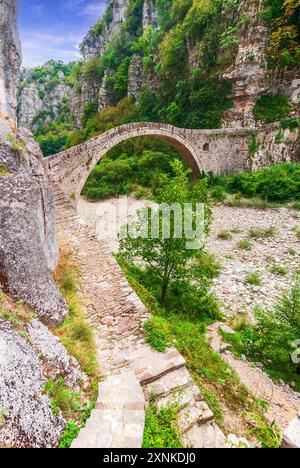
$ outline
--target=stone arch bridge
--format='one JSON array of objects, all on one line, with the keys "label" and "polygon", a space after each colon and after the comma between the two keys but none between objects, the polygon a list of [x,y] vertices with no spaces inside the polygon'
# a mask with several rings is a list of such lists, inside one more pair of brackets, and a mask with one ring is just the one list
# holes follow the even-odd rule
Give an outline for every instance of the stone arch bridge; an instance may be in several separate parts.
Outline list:
[{"label": "stone arch bridge", "polygon": [[193,130],[179,128],[169,125],[157,123],[148,123],[132,123],[123,125],[108,131],[79,145],[45,159],[44,164],[52,184],[58,186],[72,203],[75,208],[85,183],[92,170],[107,152],[116,145],[126,140],[143,136],[155,137],[168,142],[176,149],[183,159],[192,169],[195,176],[199,176],[201,172],[230,173],[246,170],[248,161],[248,146],[252,131],[243,129]]}]

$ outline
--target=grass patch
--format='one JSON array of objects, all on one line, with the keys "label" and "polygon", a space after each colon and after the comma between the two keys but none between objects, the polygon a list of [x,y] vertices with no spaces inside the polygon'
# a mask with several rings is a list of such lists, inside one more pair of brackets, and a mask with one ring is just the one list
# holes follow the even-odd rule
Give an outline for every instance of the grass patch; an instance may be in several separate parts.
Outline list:
[{"label": "grass patch", "polygon": [[251,272],[247,274],[245,278],[245,282],[250,285],[261,286],[262,284],[262,280],[261,275],[257,272]]},{"label": "grass patch", "polygon": [[44,393],[47,393],[49,395],[51,402],[52,410],[55,415],[58,415],[61,410],[66,417],[70,417],[77,411],[82,407],[80,406],[81,394],[78,392],[73,392],[66,386],[63,378],[59,377],[56,381],[50,380],[46,383],[44,389]]},{"label": "grass patch", "polygon": [[241,240],[237,243],[237,247],[242,250],[249,251],[251,251],[253,246],[252,242],[247,238]]},{"label": "grass patch", "polygon": [[286,267],[282,265],[277,265],[275,264],[270,267],[270,272],[275,275],[282,276],[286,276],[287,274],[287,269]]},{"label": "grass patch", "polygon": [[295,226],[293,229],[293,231],[295,234],[298,240],[299,238],[300,240],[300,228],[299,226]]},{"label": "grass patch", "polygon": [[71,445],[74,439],[76,439],[80,431],[81,427],[78,423],[71,419],[67,420],[67,427],[63,433],[63,434],[60,440],[59,447],[60,448],[69,448]]},{"label": "grass patch", "polygon": [[267,228],[258,228],[254,227],[250,229],[249,235],[251,238],[258,239],[262,239],[273,238],[276,236],[277,232],[275,228],[271,226]]},{"label": "grass patch", "polygon": [[37,316],[31,309],[24,304],[24,301],[20,300],[17,302],[13,301],[10,297],[3,293],[0,288],[0,319],[2,318],[9,321],[17,331],[21,334],[23,333],[26,339],[26,335],[24,326]]},{"label": "grass patch", "polygon": [[62,248],[60,254],[60,259],[58,267],[55,273],[55,279],[62,293],[66,299],[70,310],[69,316],[60,327],[54,329],[53,332],[59,337],[69,353],[77,359],[82,369],[92,378],[99,379],[99,371],[97,362],[95,341],[94,340],[92,327],[86,322],[86,318],[83,309],[83,305],[80,297],[78,293],[78,289],[80,282],[80,272],[70,252],[66,249]]},{"label": "grass patch", "polygon": [[9,172],[4,164],[0,164],[0,176],[4,177],[8,175],[9,173]]},{"label": "grass patch", "polygon": [[218,239],[227,240],[231,240],[233,236],[232,235],[228,230],[221,230],[218,234],[218,236],[217,234]]},{"label": "grass patch", "polygon": [[146,416],[144,436],[143,444],[143,448],[183,448],[183,446],[176,426],[178,409],[176,404],[171,404],[161,408],[160,409],[152,403],[146,408]]},{"label": "grass patch", "polygon": [[300,201],[296,201],[298,202],[294,202],[291,206],[291,208],[295,210],[296,211],[300,211]]}]

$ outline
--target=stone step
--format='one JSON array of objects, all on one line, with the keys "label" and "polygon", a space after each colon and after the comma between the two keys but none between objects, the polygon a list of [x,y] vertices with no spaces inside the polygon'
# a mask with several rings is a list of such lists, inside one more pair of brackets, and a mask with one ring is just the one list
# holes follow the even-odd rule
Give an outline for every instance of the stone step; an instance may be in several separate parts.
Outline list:
[{"label": "stone step", "polygon": [[199,424],[204,424],[214,420],[214,416],[212,412],[208,406],[204,401],[200,402],[195,401],[190,404],[179,411],[178,416],[178,420],[177,422],[180,433],[183,434],[191,429],[194,425]]},{"label": "stone step", "polygon": [[198,387],[194,385],[178,390],[173,392],[166,396],[158,398],[156,401],[156,405],[160,408],[167,405],[172,404],[176,404],[180,410],[181,409],[192,403],[198,402],[203,400]]},{"label": "stone step", "polygon": [[[157,380],[162,377],[167,373],[185,366],[185,360],[175,348],[170,348],[164,354],[151,349],[148,345],[144,345],[135,350],[131,350],[130,354],[126,349],[112,351],[111,356],[111,360],[115,362],[127,362],[135,373],[142,385],[146,385]],[[130,318],[131,313],[124,323],[130,330],[132,323],[136,323],[135,319]]]},{"label": "stone step", "polygon": [[223,433],[214,422],[209,422],[202,425],[195,425],[188,431],[183,435],[183,442],[186,447],[195,448],[228,448],[225,435]]},{"label": "stone step", "polygon": [[187,387],[193,383],[192,379],[185,366],[184,367],[168,373],[157,380],[145,386],[145,393],[148,399],[155,397],[166,396],[178,389]]},{"label": "stone step", "polygon": [[85,428],[81,430],[76,440],[72,443],[71,448],[141,448],[142,444],[145,420],[145,401],[143,391],[138,379],[132,371],[110,376],[103,382],[99,384],[99,396],[95,408],[86,424]]}]

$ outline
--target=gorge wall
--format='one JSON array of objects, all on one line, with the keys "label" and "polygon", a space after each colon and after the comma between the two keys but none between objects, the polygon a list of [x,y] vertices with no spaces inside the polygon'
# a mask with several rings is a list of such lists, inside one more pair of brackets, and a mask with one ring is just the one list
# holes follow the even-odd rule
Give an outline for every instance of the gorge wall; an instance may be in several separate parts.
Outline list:
[{"label": "gorge wall", "polygon": [[17,13],[17,3],[10,0],[2,0],[0,6],[0,117],[1,123],[0,132],[6,130],[14,124],[16,119],[17,93],[17,83],[21,62],[21,53],[20,42],[16,23]]},{"label": "gorge wall", "polygon": [[25,130],[19,130],[14,127],[17,91],[21,53],[19,38],[16,26],[17,1],[3,1],[1,5],[0,56],[0,74],[2,86],[1,103],[0,128],[7,130],[0,135],[0,280],[4,288],[16,298],[22,298],[26,303],[34,308],[45,322],[54,324],[61,322],[67,313],[67,307],[65,302],[54,283],[51,272],[56,266],[58,255],[55,226],[54,198],[41,162],[43,157],[40,149],[29,132]]},{"label": "gorge wall", "polygon": [[0,448],[44,448],[57,447],[67,424],[62,412],[54,409],[52,399],[45,389],[48,382],[62,381],[65,389],[81,394],[81,402],[86,403],[86,397],[80,393],[88,377],[81,371],[78,363],[44,324],[55,326],[61,323],[68,312],[66,302],[55,285],[51,272],[57,264],[58,254],[55,225],[54,198],[42,162],[42,153],[28,130],[15,128],[15,112],[21,51],[16,24],[17,0],[3,0],[0,6],[0,101],[1,108],[0,121],[0,389]]},{"label": "gorge wall", "polygon": [[[298,137],[299,133],[300,72],[299,68],[300,34],[298,23],[299,6],[295,0],[287,3],[282,0],[279,10],[268,0],[211,0],[204,2],[190,0],[183,2],[152,0],[109,0],[105,14],[88,32],[80,47],[83,61],[66,66],[53,62],[31,70],[24,70],[19,95],[19,123],[33,131],[45,155],[50,155],[80,143],[114,126],[133,121],[150,121],[166,123],[177,127],[195,129],[236,128],[250,128],[260,133],[259,142],[253,141],[252,156],[254,168],[275,162],[299,159]],[[269,124],[275,125],[276,129],[269,133]]]}]

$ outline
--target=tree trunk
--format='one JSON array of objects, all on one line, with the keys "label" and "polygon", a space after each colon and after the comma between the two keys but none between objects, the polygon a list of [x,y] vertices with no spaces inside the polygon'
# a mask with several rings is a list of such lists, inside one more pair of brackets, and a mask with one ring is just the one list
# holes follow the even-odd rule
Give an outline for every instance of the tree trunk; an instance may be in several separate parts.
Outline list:
[{"label": "tree trunk", "polygon": [[162,286],[161,304],[163,306],[165,305],[167,296],[168,286],[168,281],[166,280],[164,280]]}]

